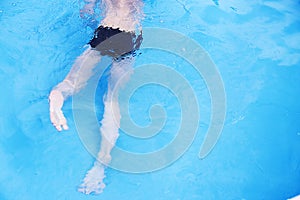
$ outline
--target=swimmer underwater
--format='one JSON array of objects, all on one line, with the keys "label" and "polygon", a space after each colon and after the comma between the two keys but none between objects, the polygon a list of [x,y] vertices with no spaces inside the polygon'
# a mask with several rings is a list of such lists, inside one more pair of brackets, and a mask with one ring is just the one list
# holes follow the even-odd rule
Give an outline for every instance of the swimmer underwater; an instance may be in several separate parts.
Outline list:
[{"label": "swimmer underwater", "polygon": [[85,0],[85,5],[81,12],[83,14],[93,15],[98,3],[102,8],[103,18],[94,33],[94,37],[90,40],[89,45],[85,51],[76,59],[70,71],[63,81],[54,87],[50,93],[49,98],[50,119],[54,127],[59,131],[68,129],[67,121],[62,111],[63,104],[66,99],[80,91],[86,84],[89,79],[93,75],[93,71],[103,56],[111,58],[112,64],[108,80],[108,88],[104,98],[104,113],[101,122],[100,132],[101,136],[101,146],[95,162],[92,168],[86,175],[78,191],[88,194],[93,193],[101,193],[105,185],[103,182],[104,176],[104,166],[107,166],[111,160],[111,151],[114,146],[119,135],[120,119],[120,112],[118,100],[118,95],[119,87],[123,85],[129,80],[130,76],[133,72],[133,66],[135,58],[135,51],[139,49],[142,41],[142,28],[140,22],[143,17],[143,4],[142,0],[102,0],[100,3],[95,0]]}]

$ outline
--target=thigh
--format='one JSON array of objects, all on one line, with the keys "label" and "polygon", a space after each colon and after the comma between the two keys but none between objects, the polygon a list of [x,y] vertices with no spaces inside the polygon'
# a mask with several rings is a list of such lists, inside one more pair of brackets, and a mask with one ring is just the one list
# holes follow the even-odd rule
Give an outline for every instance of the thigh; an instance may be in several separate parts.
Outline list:
[{"label": "thigh", "polygon": [[135,59],[133,56],[128,57],[117,61],[113,61],[112,68],[111,66],[109,81],[109,85],[111,88],[112,89],[118,89],[114,87],[118,87],[118,88],[123,85],[128,81],[130,77],[133,73],[133,67]]}]

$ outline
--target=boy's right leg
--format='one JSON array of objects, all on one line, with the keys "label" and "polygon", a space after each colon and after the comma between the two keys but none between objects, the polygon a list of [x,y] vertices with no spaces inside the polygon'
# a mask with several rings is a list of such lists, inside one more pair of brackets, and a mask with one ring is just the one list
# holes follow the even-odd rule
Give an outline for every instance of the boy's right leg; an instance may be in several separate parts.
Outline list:
[{"label": "boy's right leg", "polygon": [[65,100],[70,96],[78,92],[86,85],[88,80],[93,74],[93,70],[100,61],[101,57],[99,52],[88,48],[82,55],[77,58],[72,67],[70,71],[64,80],[52,89],[49,96],[50,115],[50,119],[55,128],[59,131],[63,130],[61,129],[67,130],[68,128],[66,120],[62,111],[62,107]]}]

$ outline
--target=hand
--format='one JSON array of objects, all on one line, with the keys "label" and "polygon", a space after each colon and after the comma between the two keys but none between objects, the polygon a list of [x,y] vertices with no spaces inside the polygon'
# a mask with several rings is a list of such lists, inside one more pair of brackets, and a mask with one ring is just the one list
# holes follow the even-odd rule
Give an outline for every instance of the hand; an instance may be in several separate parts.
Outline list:
[{"label": "hand", "polygon": [[94,10],[95,4],[93,3],[88,3],[90,4],[86,4],[83,9],[80,10],[80,16],[81,18],[85,18],[87,14],[88,15],[90,16],[94,15]]},{"label": "hand", "polygon": [[50,106],[49,111],[50,109],[50,119],[55,128],[59,131],[66,130],[68,130],[68,127],[66,119],[61,109],[62,109],[63,104],[64,100],[63,96],[61,92],[57,90],[52,90],[49,97],[49,101]]}]

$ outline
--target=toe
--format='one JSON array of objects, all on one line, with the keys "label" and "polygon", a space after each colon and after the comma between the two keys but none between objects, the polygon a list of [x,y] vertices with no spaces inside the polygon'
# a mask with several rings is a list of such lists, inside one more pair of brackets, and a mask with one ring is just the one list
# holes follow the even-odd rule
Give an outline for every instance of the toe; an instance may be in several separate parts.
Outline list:
[{"label": "toe", "polygon": [[64,124],[63,127],[64,130],[68,130],[69,128],[67,124]]}]

